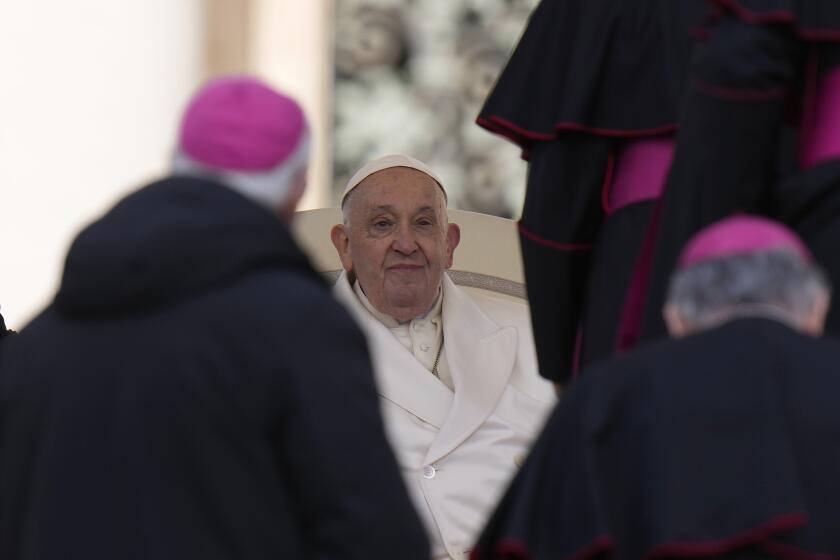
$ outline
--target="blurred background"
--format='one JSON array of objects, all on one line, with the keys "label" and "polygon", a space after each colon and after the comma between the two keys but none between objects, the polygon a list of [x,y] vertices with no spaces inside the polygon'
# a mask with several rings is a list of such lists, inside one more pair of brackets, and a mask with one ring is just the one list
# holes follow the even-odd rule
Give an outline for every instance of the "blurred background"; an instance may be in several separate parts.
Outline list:
[{"label": "blurred background", "polygon": [[445,180],[452,207],[516,218],[524,195],[525,165],[515,147],[478,128],[473,122],[537,0],[75,0],[0,0],[0,276],[0,308],[10,328],[19,329],[50,300],[58,285],[64,254],[76,233],[128,192],[166,173],[180,113],[192,91],[211,76],[234,72],[253,73],[298,98],[308,114],[315,137],[314,159],[303,209],[332,206],[345,179],[367,159],[394,152],[405,152],[431,164]]}]

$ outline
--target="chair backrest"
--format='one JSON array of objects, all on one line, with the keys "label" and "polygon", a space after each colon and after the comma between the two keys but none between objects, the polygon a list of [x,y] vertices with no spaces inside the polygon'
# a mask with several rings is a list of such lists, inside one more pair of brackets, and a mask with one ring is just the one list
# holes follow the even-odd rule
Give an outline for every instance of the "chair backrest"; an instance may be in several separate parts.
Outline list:
[{"label": "chair backrest", "polygon": [[[461,241],[455,252],[453,266],[448,272],[454,283],[472,290],[479,290],[494,296],[526,303],[527,299],[525,290],[521,255],[515,221],[494,216],[459,210],[448,209],[450,223],[457,223],[461,229]],[[341,223],[342,217],[339,208],[323,208],[298,212],[293,223],[293,229],[295,236],[314,264],[333,284],[342,270],[341,263],[330,239],[330,230],[336,224]]]}]

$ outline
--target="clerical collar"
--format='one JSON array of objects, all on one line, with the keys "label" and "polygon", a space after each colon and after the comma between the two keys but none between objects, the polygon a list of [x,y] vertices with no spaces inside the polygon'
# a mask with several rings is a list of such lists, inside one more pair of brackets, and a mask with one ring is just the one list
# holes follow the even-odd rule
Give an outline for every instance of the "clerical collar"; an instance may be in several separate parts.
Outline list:
[{"label": "clerical collar", "polygon": [[353,283],[353,290],[365,309],[386,326],[391,329],[397,328],[402,324],[407,324],[412,321],[417,320],[427,320],[436,323],[441,314],[443,296],[441,287],[435,302],[429,312],[425,315],[411,320],[404,323],[401,323],[396,319],[386,314],[379,312],[368,299],[361,288],[357,279]]}]

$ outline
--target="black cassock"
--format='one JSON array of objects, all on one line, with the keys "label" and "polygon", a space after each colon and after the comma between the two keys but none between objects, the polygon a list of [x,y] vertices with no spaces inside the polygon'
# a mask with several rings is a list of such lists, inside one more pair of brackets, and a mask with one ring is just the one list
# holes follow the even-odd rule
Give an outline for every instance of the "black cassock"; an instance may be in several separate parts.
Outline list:
[{"label": "black cassock", "polygon": [[[738,211],[765,215],[786,221],[812,245],[825,244],[827,238],[836,238],[832,231],[821,231],[821,226],[833,228],[830,222],[817,223],[825,214],[818,196],[806,199],[804,193],[791,193],[795,184],[812,191],[833,187],[830,182],[819,186],[814,183],[830,171],[812,172],[804,162],[802,145],[809,143],[809,119],[820,119],[820,114],[811,115],[812,91],[824,76],[840,67],[840,3],[835,0],[709,0],[715,9],[705,27],[708,37],[695,45],[678,141],[653,245],[649,254],[650,272],[644,295],[637,331],[640,341],[655,339],[666,332],[661,312],[669,278],[684,243],[700,228]],[[840,314],[833,309],[826,330],[840,333]],[[828,255],[828,268],[837,268],[835,255]],[[796,210],[788,206],[795,199]],[[807,215],[813,209],[819,216]]]},{"label": "black cassock", "polygon": [[616,559],[708,557],[721,558],[836,558],[840,553],[840,411],[836,397],[840,392],[840,343],[802,335],[771,319],[739,319],[713,330],[676,341],[665,341],[591,371],[570,387],[481,536],[471,560]]},{"label": "black cassock", "polygon": [[[813,61],[822,73],[840,63],[835,45],[840,38],[840,3],[835,0],[543,0],[535,11],[517,47],[480,114],[478,124],[519,144],[530,161],[526,199],[519,228],[541,374],[564,383],[574,374],[576,361],[583,365],[665,334],[660,312],[668,279],[681,247],[699,228],[737,211],[783,217],[788,214],[786,207],[775,204],[773,189],[796,170],[797,136],[807,72]],[[638,201],[612,211],[605,206],[613,163],[624,145],[641,139],[671,137],[679,127],[675,159],[663,198]],[[811,237],[824,244],[834,237],[811,227]],[[833,310],[827,327],[840,332],[840,313]]]},{"label": "black cassock", "polygon": [[482,109],[478,124],[519,144],[529,162],[528,185],[519,229],[541,375],[562,383],[568,380],[579,363],[610,355],[615,349],[625,292],[633,274],[637,253],[655,204],[650,198],[611,210],[607,205],[616,155],[629,140],[671,137],[677,127],[695,29],[708,9],[704,0],[641,0],[633,2],[606,0],[542,0],[532,15],[520,41]]}]

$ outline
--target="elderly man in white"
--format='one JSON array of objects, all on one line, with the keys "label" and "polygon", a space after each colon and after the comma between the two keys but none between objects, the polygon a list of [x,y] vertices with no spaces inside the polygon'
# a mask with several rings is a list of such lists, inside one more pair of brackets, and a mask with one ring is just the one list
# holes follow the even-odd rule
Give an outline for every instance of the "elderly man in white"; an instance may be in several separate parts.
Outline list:
[{"label": "elderly man in white", "polygon": [[448,223],[445,189],[433,171],[419,160],[397,154],[380,158],[365,165],[350,180],[342,197],[343,223],[332,228],[331,237],[345,269],[335,286],[335,296],[349,307],[368,336],[387,431],[415,505],[424,519],[433,545],[433,558],[461,560],[465,558],[491,510],[530,446],[555,398],[552,386],[539,377],[526,305],[467,292],[456,286],[446,274],[461,236],[458,225]]}]

